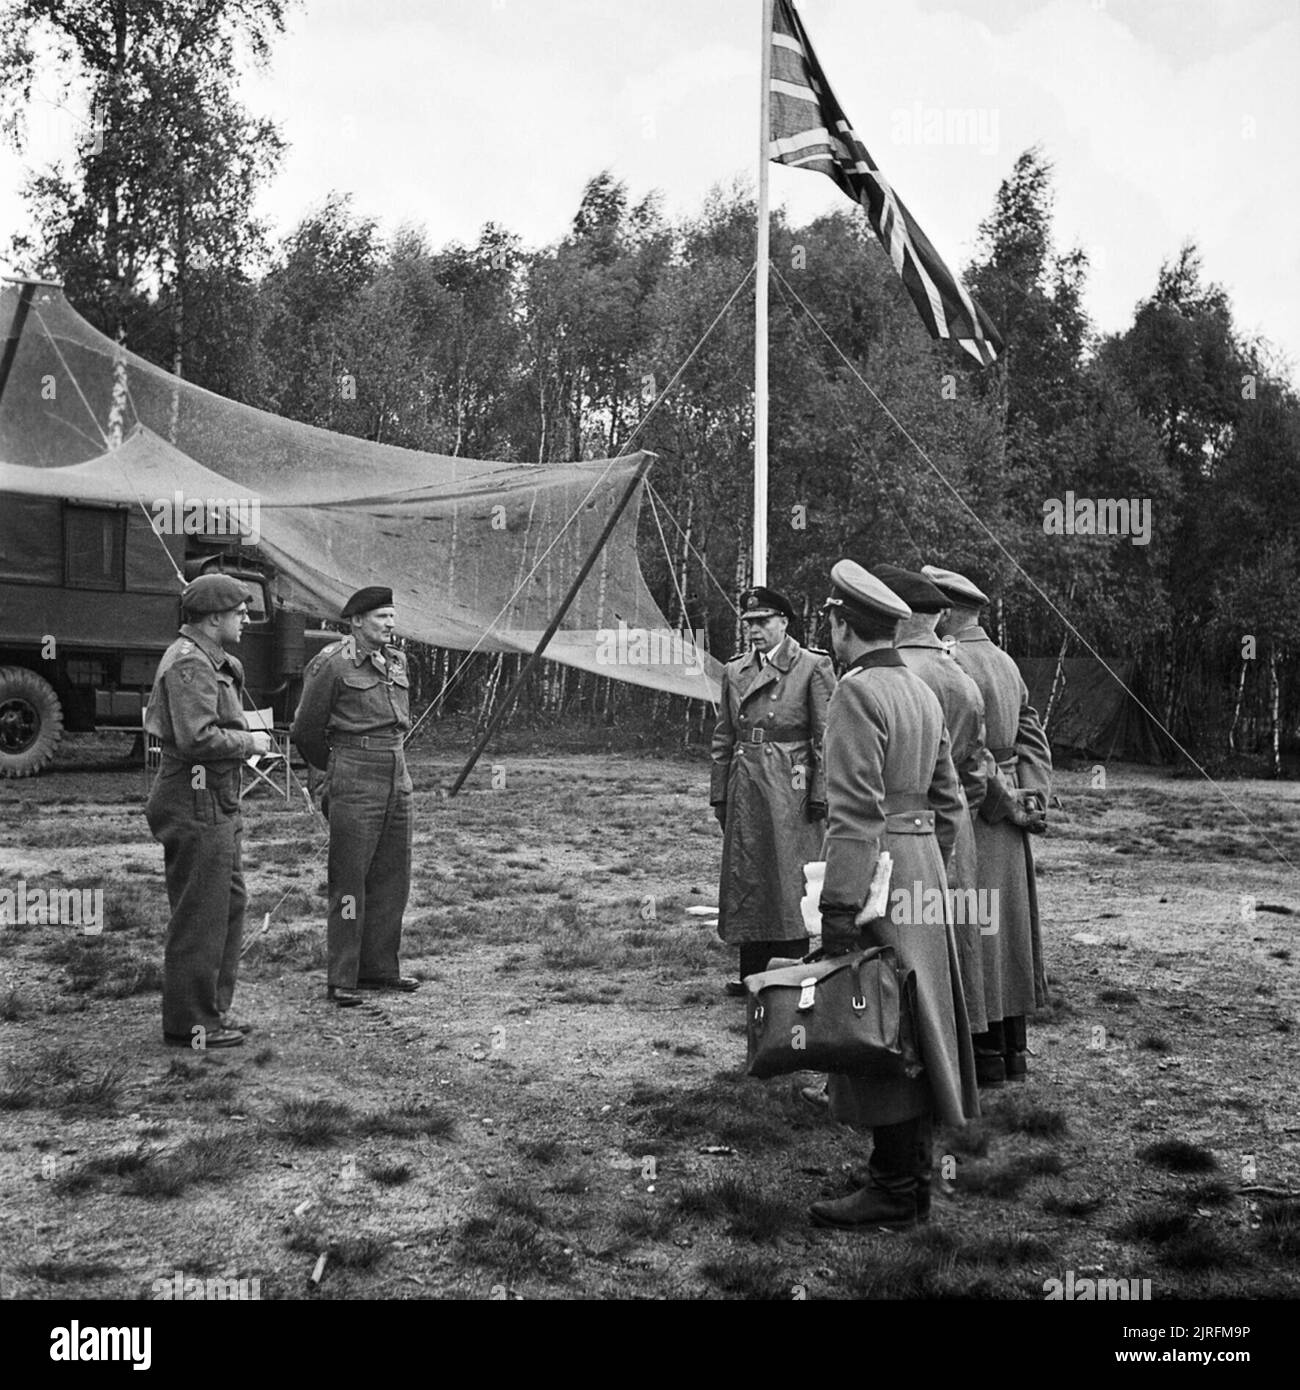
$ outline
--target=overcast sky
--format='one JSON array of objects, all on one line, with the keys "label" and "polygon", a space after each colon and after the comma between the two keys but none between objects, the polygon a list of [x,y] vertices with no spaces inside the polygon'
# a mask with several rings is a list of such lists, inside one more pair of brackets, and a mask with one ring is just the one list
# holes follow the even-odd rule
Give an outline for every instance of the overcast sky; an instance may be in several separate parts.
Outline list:
[{"label": "overcast sky", "polygon": [[[1057,240],[1061,249],[1080,244],[1092,260],[1087,308],[1102,331],[1122,328],[1184,239],[1200,244],[1207,276],[1229,289],[1240,330],[1269,338],[1296,365],[1300,360],[1300,157],[1300,5],[1291,0],[804,0],[799,7],[827,74],[857,131],[941,253],[956,265],[971,255],[977,228],[1019,152],[1037,142],[1055,165]],[[276,46],[269,71],[249,76],[242,95],[252,109],[277,121],[290,148],[260,207],[276,233],[285,231],[332,190],[346,191],[389,232],[403,223],[424,224],[433,243],[474,240],[483,222],[496,220],[538,246],[564,234],[587,179],[604,167],[626,182],[634,199],[660,188],[670,214],[696,212],[712,184],[754,176],[761,0],[303,0]],[[0,233],[26,221],[20,197],[23,169],[71,147],[71,119],[38,96],[32,104],[28,155],[0,154]],[[848,202],[825,176],[773,166],[772,196],[797,224]]]}]

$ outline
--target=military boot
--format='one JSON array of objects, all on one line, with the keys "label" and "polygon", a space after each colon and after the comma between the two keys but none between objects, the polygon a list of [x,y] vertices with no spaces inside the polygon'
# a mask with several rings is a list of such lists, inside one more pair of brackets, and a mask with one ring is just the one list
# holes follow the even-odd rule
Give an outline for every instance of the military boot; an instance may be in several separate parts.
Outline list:
[{"label": "military boot", "polygon": [[915,1225],[917,1219],[916,1138],[920,1121],[914,1119],[903,1123],[873,1128],[873,1152],[868,1166],[866,1185],[840,1200],[814,1202],[809,1209],[814,1225],[847,1230],[877,1228],[905,1229]]},{"label": "military boot", "polygon": [[933,1117],[928,1111],[917,1122],[915,1149],[916,1203],[917,1222],[928,1223],[930,1215],[933,1156]]},{"label": "military boot", "polygon": [[1027,1071],[1027,1034],[1026,1017],[1022,1015],[1003,1019],[1004,1044],[1004,1060],[1006,1079],[1012,1081],[1022,1081],[1026,1079]]},{"label": "military boot", "polygon": [[981,1087],[1002,1085],[1007,1077],[1005,1036],[1002,1021],[990,1022],[987,1032],[971,1035],[975,1059],[977,1084]]}]

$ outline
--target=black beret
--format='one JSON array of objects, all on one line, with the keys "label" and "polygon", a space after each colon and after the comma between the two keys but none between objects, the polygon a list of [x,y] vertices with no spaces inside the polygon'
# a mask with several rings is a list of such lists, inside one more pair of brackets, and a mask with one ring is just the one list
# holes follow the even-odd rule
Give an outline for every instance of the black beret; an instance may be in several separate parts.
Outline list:
[{"label": "black beret", "polygon": [[775,616],[783,616],[792,622],[795,618],[795,613],[792,605],[786,597],[774,590],[763,586],[754,586],[742,592],[739,599],[740,615],[742,619],[760,619]]},{"label": "black beret", "polygon": [[240,604],[251,601],[252,595],[247,587],[231,576],[218,573],[208,573],[198,577],[184,587],[181,598],[182,607],[186,610],[198,614],[224,612],[238,608]]},{"label": "black beret", "polygon": [[391,588],[371,586],[359,590],[353,594],[341,611],[341,618],[348,618],[355,615],[362,615],[376,609],[393,606],[393,593]]},{"label": "black beret", "polygon": [[922,574],[888,563],[880,563],[871,567],[871,572],[883,582],[916,613],[929,614],[941,612],[951,606],[951,600]]}]

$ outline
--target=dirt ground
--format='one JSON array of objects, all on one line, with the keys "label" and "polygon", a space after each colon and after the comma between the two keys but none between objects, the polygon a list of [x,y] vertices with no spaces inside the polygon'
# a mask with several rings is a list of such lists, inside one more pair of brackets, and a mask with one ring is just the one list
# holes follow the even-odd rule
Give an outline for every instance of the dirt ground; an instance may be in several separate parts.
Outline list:
[{"label": "dirt ground", "polygon": [[987,1092],[985,1118],[936,1142],[945,1177],[930,1225],[908,1233],[851,1235],[812,1229],[806,1204],[845,1191],[844,1165],[864,1161],[863,1143],[797,1096],[814,1076],[758,1082],[744,1076],[744,1006],[720,993],[734,960],[688,906],[714,903],[721,838],[707,806],[707,761],[697,756],[489,753],[458,799],[438,795],[458,765],[459,746],[416,745],[412,759],[418,822],[403,961],[424,987],[344,1012],[324,1001],[324,828],[298,804],[249,799],[245,835],[250,937],[234,1013],[254,1027],[245,1048],[204,1055],[162,1046],[158,994],[166,903],[159,849],[144,826],[144,780],[121,735],[68,740],[57,769],[35,780],[0,783],[0,888],[103,887],[105,931],[31,923],[0,928],[0,1297],[152,1299],[159,1280],[243,1280],[245,1293],[266,1298],[1042,1298],[1052,1278],[1150,1279],[1153,1298],[1294,1297],[1300,1290],[1300,1116],[1296,1113],[1300,784],[1206,782],[1147,768],[1060,771],[1050,833],[1035,843],[1052,1003],[1032,1026],[1029,1081]]}]

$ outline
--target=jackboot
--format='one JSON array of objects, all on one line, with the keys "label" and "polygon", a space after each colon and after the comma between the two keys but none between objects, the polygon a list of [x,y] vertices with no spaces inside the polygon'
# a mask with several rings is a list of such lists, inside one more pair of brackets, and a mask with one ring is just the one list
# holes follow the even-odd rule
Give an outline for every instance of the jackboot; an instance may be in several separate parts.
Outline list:
[{"label": "jackboot", "polygon": [[866,1185],[844,1198],[813,1203],[809,1214],[814,1225],[847,1230],[884,1227],[903,1230],[916,1224],[917,1217],[917,1133],[921,1119],[913,1119],[899,1124],[875,1127],[873,1131],[873,1151],[868,1165]]},{"label": "jackboot", "polygon": [[933,1120],[931,1112],[927,1111],[916,1121],[915,1158],[916,1190],[916,1206],[917,1222],[928,1223],[930,1216],[933,1155]]},{"label": "jackboot", "polygon": [[977,1084],[981,1087],[1001,1085],[1007,1078],[1006,1049],[1003,1021],[990,1022],[987,1032],[971,1035],[975,1059]]},{"label": "jackboot", "polygon": [[1025,1015],[1004,1018],[1002,1022],[1005,1043],[1004,1054],[1006,1079],[1013,1081],[1024,1081],[1027,1074],[1027,1021]]}]

